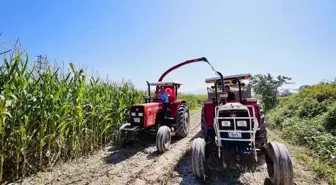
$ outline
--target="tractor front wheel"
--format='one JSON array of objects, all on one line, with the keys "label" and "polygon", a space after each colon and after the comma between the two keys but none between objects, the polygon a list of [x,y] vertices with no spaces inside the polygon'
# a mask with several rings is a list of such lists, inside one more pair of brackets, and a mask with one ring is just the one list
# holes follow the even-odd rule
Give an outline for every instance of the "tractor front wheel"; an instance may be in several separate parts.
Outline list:
[{"label": "tractor front wheel", "polygon": [[273,185],[293,185],[293,170],[291,158],[288,150],[286,146],[283,144],[275,142],[271,142],[267,144],[266,148],[265,159],[267,166],[269,177]]},{"label": "tractor front wheel", "polygon": [[193,140],[192,149],[192,166],[194,175],[198,178],[204,181],[206,176],[206,172],[205,155],[205,149],[206,143],[204,139],[202,138],[195,138],[197,139]]},{"label": "tractor front wheel", "polygon": [[169,127],[165,126],[161,126],[158,131],[157,133],[156,140],[156,144],[158,152],[162,153],[169,150],[171,142],[171,129]]},{"label": "tractor front wheel", "polygon": [[122,135],[122,130],[126,127],[131,126],[131,124],[130,123],[126,123],[122,125],[119,129],[117,133],[116,143],[118,147],[122,147],[126,146],[127,142],[128,142],[126,138]]},{"label": "tractor front wheel", "polygon": [[176,119],[177,126],[176,133],[177,136],[182,138],[187,136],[189,132],[190,124],[190,118],[188,106],[184,103],[182,103],[179,108],[177,112]]}]

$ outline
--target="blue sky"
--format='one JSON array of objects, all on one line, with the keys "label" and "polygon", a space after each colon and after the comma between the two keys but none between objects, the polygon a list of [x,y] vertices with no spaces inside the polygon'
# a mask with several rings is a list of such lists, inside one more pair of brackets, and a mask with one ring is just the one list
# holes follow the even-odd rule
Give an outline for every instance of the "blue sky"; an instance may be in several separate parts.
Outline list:
[{"label": "blue sky", "polygon": [[[324,79],[333,80],[336,76],[336,0],[330,0],[319,1],[313,0],[284,0],[226,1],[222,0],[206,1],[197,0],[136,1],[87,0],[55,1],[36,0],[32,1],[24,0],[1,0],[1,9],[0,13],[1,21],[0,32],[3,32],[0,41],[13,42],[19,37],[22,45],[32,57],[41,54],[47,54],[48,58],[67,63],[71,61],[78,65],[87,67],[91,73],[92,67],[101,77],[118,80],[123,78],[132,80],[138,88],[145,88],[145,80],[157,81],[160,75],[171,66],[188,59],[206,56],[212,64],[225,75],[241,73],[270,73],[274,75],[285,75],[291,77],[296,84],[287,87],[291,88],[305,84],[317,83]],[[181,90],[188,91],[204,89],[204,78],[215,76],[213,72],[204,62],[185,66],[169,74],[165,80],[178,80],[185,83]]]}]

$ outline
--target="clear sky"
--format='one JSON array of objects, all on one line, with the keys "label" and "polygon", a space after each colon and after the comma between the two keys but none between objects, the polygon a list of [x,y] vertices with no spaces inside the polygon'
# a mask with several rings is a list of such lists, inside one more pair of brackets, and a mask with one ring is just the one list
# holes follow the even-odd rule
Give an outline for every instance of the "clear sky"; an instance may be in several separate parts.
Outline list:
[{"label": "clear sky", "polygon": [[[206,56],[212,64],[225,75],[241,73],[270,73],[274,75],[285,75],[291,77],[296,84],[290,88],[306,84],[317,83],[324,79],[333,80],[336,76],[336,0],[330,0],[278,0],[232,1],[216,0],[212,1],[190,0],[149,1],[75,0],[68,1],[62,0],[55,1],[35,0],[1,0],[0,23],[1,41],[13,42],[18,38],[31,57],[41,54],[47,54],[49,59],[67,62],[73,61],[77,65],[85,66],[90,70],[98,71],[98,75],[112,79],[118,80],[122,78],[131,79],[138,88],[145,88],[146,80],[157,81],[160,75],[171,66],[188,59]],[[169,74],[165,80],[178,80],[184,82],[183,91],[195,91],[205,87],[204,78],[215,76],[213,72],[205,63],[198,63],[185,66]]]}]

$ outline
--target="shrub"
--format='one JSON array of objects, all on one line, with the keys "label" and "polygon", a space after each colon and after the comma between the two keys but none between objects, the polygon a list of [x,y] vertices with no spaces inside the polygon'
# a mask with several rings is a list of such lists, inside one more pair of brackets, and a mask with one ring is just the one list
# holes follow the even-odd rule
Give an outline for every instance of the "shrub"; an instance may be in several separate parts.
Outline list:
[{"label": "shrub", "polygon": [[[332,183],[336,183],[336,180],[334,175],[336,171],[336,96],[336,82],[328,84],[318,84],[302,90],[297,94],[295,94],[285,97],[280,98],[277,106],[268,113],[266,117],[269,128],[278,129],[280,130],[281,136],[294,144],[304,145],[311,150],[308,153],[314,157],[314,169],[321,175],[326,178]],[[320,169],[319,164],[323,164],[324,167]]]}]

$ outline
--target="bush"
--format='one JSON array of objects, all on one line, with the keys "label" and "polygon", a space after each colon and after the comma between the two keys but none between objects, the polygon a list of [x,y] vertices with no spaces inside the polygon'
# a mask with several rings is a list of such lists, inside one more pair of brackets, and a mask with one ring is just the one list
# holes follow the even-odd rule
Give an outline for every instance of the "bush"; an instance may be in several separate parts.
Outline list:
[{"label": "bush", "polygon": [[327,107],[324,102],[319,102],[315,99],[309,99],[307,98],[302,102],[298,109],[298,113],[299,117],[304,118],[304,117],[308,118],[312,118],[318,115],[320,115],[324,112],[327,111]]},{"label": "bush", "polygon": [[[287,97],[280,98],[277,106],[267,115],[268,125],[271,128],[280,130],[281,136],[294,144],[304,145],[311,150],[311,154],[315,160],[313,164],[318,173],[327,178],[330,182],[335,183],[336,163],[336,83],[332,83],[330,84],[322,84],[314,85],[308,88],[301,90],[298,94],[294,94]],[[317,166],[315,165],[323,164],[324,168],[323,169]]]}]

